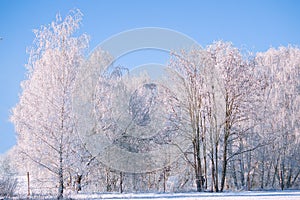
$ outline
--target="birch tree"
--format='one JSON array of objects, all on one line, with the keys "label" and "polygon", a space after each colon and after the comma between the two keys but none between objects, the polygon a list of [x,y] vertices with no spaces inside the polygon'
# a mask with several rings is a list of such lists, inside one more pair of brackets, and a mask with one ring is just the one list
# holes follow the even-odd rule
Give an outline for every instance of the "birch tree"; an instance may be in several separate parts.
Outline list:
[{"label": "birch tree", "polygon": [[195,49],[189,52],[183,51],[179,53],[173,53],[169,67],[170,69],[171,80],[174,81],[174,89],[184,113],[183,116],[183,122],[185,125],[186,138],[190,139],[192,146],[192,158],[186,155],[186,160],[193,166],[196,179],[197,191],[203,191],[204,182],[203,175],[206,174],[206,143],[204,117],[205,101],[207,94],[206,89],[206,85],[204,77],[204,70],[212,64],[212,60],[209,53],[201,48]]},{"label": "birch tree", "polygon": [[[222,171],[221,176],[220,191],[223,191],[225,187],[225,183],[229,161],[234,158],[234,156],[241,154],[245,151],[249,151],[258,147],[258,146],[245,148],[241,145],[249,133],[252,134],[250,131],[255,125],[254,121],[255,117],[255,110],[252,108],[259,102],[260,82],[255,76],[253,65],[251,60],[244,60],[242,53],[230,43],[222,42],[217,42],[207,48],[211,54],[215,62],[215,66],[219,72],[218,80],[221,87],[221,97],[224,102],[224,114],[223,129],[221,137],[222,145]],[[235,165],[232,163],[233,171]]]},{"label": "birch tree", "polygon": [[84,62],[84,51],[88,45],[88,38],[85,34],[78,36],[75,35],[80,25],[83,16],[79,10],[75,10],[63,19],[58,14],[55,19],[57,20],[46,26],[42,26],[39,30],[34,30],[35,38],[33,45],[29,50],[29,60],[26,66],[27,72],[27,79],[21,83],[22,91],[18,104],[13,108],[12,112],[11,121],[14,123],[17,134],[17,146],[24,157],[32,163],[31,170],[31,174],[35,174],[33,166],[41,167],[49,173],[57,183],[59,200],[63,198],[64,189],[66,186],[66,177],[65,173],[71,165],[73,155],[77,153],[76,148],[77,133],[75,128],[76,120],[72,111],[72,92],[74,88],[74,81],[76,77],[78,67]]},{"label": "birch tree", "polygon": [[[193,149],[194,161],[190,163],[194,166],[197,186],[197,191],[203,190],[203,175],[207,181],[208,168],[211,167],[212,184],[215,191],[219,191],[220,184],[220,192],[224,190],[228,166],[229,161],[235,156],[243,153],[246,148],[239,148],[235,147],[238,141],[242,141],[245,135],[249,132],[250,128],[253,124],[250,123],[254,116],[253,104],[257,103],[257,86],[255,78],[252,72],[253,70],[251,63],[244,60],[239,50],[230,43],[220,41],[213,44],[204,49],[193,50],[187,53],[183,52],[181,55],[175,54],[170,66],[173,68],[175,77],[173,81],[180,85],[177,89],[184,109],[186,113],[186,122],[190,127],[187,135],[191,138]],[[218,171],[221,171],[221,179],[219,184],[219,176]],[[207,161],[209,157],[211,161],[211,166]],[[221,165],[219,168],[219,160],[222,160]],[[250,146],[247,151],[251,150]]]}]

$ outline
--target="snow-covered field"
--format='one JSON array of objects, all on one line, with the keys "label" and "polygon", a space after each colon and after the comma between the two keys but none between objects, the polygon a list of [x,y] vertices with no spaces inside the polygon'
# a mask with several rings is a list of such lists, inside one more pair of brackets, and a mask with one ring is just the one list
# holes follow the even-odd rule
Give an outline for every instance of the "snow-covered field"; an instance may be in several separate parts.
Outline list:
[{"label": "snow-covered field", "polygon": [[160,200],[167,199],[195,200],[197,199],[204,200],[300,200],[300,191],[277,191],[275,192],[236,192],[214,193],[210,193],[206,192],[202,193],[168,193],[164,194],[148,193],[132,194],[134,193],[120,194],[78,194],[70,197],[76,199],[94,199],[92,200],[101,199],[112,199],[116,200],[121,199],[131,199],[135,200],[156,199]]}]

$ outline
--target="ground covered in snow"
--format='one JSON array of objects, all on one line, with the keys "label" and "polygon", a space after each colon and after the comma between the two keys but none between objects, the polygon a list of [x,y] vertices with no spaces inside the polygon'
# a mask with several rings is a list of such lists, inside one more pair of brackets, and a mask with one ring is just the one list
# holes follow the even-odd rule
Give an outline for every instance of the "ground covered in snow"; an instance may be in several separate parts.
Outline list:
[{"label": "ground covered in snow", "polygon": [[199,199],[202,200],[300,200],[300,191],[273,191],[269,192],[263,191],[265,192],[235,192],[213,193],[206,192],[198,193],[163,193],[159,194],[155,193],[143,193],[135,194],[131,193],[121,194],[79,194],[70,196],[73,199],[94,199],[92,200],[101,199],[111,199],[115,200],[122,199],[145,200],[146,199],[156,199],[160,200],[167,199],[193,200]]}]

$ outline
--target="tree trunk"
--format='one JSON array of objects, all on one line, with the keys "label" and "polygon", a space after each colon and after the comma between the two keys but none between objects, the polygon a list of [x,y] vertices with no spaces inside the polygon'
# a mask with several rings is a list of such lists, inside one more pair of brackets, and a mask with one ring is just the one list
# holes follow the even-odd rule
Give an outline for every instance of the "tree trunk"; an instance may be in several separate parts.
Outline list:
[{"label": "tree trunk", "polygon": [[272,182],[272,186],[274,189],[275,179],[276,181],[276,176],[277,176],[279,180],[278,172],[278,168],[280,156],[279,154],[278,157],[274,166],[274,172]]},{"label": "tree trunk", "polygon": [[223,150],[222,165],[222,169],[221,186],[221,190],[219,191],[223,192],[225,184],[226,175],[227,169],[227,163],[228,165],[227,157],[228,145],[228,141],[230,134],[230,129],[231,129],[230,125],[230,121],[231,113],[229,99],[228,94],[226,94],[225,101],[226,106],[225,121],[224,138]]},{"label": "tree trunk", "polygon": [[165,194],[166,191],[166,170],[164,167],[163,174],[163,190]]},{"label": "tree trunk", "polygon": [[203,189],[207,189],[207,154],[206,150],[207,152],[206,145],[206,136],[205,136],[207,129],[206,131],[205,120],[205,116],[203,116],[203,120],[201,120],[202,131],[202,135],[201,139],[203,147],[203,153],[204,169],[204,175],[202,181]]},{"label": "tree trunk", "polygon": [[214,156],[214,152],[212,152],[211,161],[211,177],[212,175],[211,180],[211,191],[214,191],[215,190],[214,185],[215,187],[215,169]]},{"label": "tree trunk", "polygon": [[[216,115],[212,113],[212,111],[210,108],[208,112],[209,113],[210,125],[211,123],[210,130],[210,136],[211,154],[211,158],[210,156],[211,162],[211,191],[219,192],[218,191],[218,143],[218,129]],[[214,94],[213,96],[213,101],[214,99]],[[215,126],[212,126],[213,125]]]},{"label": "tree trunk", "polygon": [[280,167],[278,174],[279,172],[279,182],[281,190],[284,190],[285,184],[284,186],[285,182],[284,183],[285,179],[285,149],[282,156],[281,157],[280,164],[279,168]]},{"label": "tree trunk", "polygon": [[292,173],[293,171],[290,165],[289,173],[287,177],[286,187],[287,189],[291,187]]},{"label": "tree trunk", "polygon": [[284,190],[284,173],[282,169],[280,170],[280,174],[279,177],[280,175],[279,183],[280,181],[280,186],[281,190]]},{"label": "tree trunk", "polygon": [[58,176],[59,180],[58,193],[58,199],[60,199],[58,200],[63,199],[64,184],[63,175],[63,165],[62,150],[62,143],[60,144],[59,153],[59,163]]},{"label": "tree trunk", "polygon": [[203,152],[204,168],[204,183],[202,183],[204,187],[204,189],[207,189],[207,158],[206,154],[207,156],[206,148],[206,144],[204,140],[203,141]]},{"label": "tree trunk", "polygon": [[197,127],[196,132],[196,137],[193,142],[194,146],[194,152],[195,172],[196,178],[197,192],[201,192],[203,189],[202,174],[202,170],[200,154],[200,132],[199,127]]},{"label": "tree trunk", "polygon": [[247,174],[247,191],[250,191],[251,189],[251,181],[250,177],[251,173],[251,170],[249,170]]},{"label": "tree trunk", "polygon": [[[59,180],[58,191],[58,199],[63,199],[64,185],[63,168],[63,150],[64,128],[64,118],[65,110],[64,101],[63,104],[61,108],[61,118],[60,133],[59,150],[59,161],[58,176]],[[63,93],[65,94],[65,90]]]},{"label": "tree trunk", "polygon": [[234,185],[236,189],[239,189],[239,185],[237,179],[237,175],[235,166],[235,162],[233,161],[231,161],[230,166],[231,164],[232,176],[234,183]]},{"label": "tree trunk", "polygon": [[298,171],[294,177],[292,182],[291,186],[295,183],[298,178],[298,177],[300,174],[300,170],[298,170]]},{"label": "tree trunk", "polygon": [[112,188],[110,178],[110,169],[106,169],[106,190],[107,192],[111,192],[112,190]]},{"label": "tree trunk", "polygon": [[120,193],[123,193],[123,174],[124,173],[120,172]]},{"label": "tree trunk", "polygon": [[[234,185],[236,189],[239,189],[239,187],[237,179],[237,175],[236,171],[235,160],[231,160],[229,163],[229,164],[231,171],[231,176],[233,180]],[[231,156],[232,152],[232,146],[230,145],[228,149],[228,152]]]},{"label": "tree trunk", "polygon": [[261,166],[261,175],[260,184],[260,188],[263,189],[264,188],[264,184],[265,180],[264,182],[265,170],[265,149],[264,147],[263,152]]},{"label": "tree trunk", "polygon": [[81,187],[82,175],[81,174],[77,174],[76,177],[76,192],[77,192],[81,191]]},{"label": "tree trunk", "polygon": [[227,169],[227,163],[228,165],[227,157],[228,141],[228,135],[229,134],[225,133],[224,140],[223,154],[222,169],[221,185],[221,187],[220,191],[223,192],[225,184],[226,175]]},{"label": "tree trunk", "polygon": [[218,192],[219,192],[219,186],[218,188],[219,184],[218,167],[219,167],[218,162],[218,144],[220,143],[216,142],[215,151],[215,191]]},{"label": "tree trunk", "polygon": [[[245,162],[246,158],[247,158],[248,162],[247,161],[248,169],[249,171],[251,167],[251,153],[250,155],[246,153],[247,154],[240,154],[239,156],[240,172],[240,178],[241,186],[244,187],[245,187],[246,183],[245,182]],[[239,145],[240,150],[244,149],[244,145],[243,144],[242,139],[241,137],[239,143],[240,147]],[[247,157],[245,158],[243,157]]]},{"label": "tree trunk", "polygon": [[28,199],[30,195],[30,175],[28,171],[27,173],[27,195]]},{"label": "tree trunk", "polygon": [[132,182],[133,188],[133,192],[137,192],[137,182],[136,181],[137,177],[136,179],[137,174],[135,173],[134,172],[132,177],[133,179],[132,178],[133,184]]},{"label": "tree trunk", "polygon": [[247,178],[247,182],[246,187],[247,185],[247,190],[250,191],[251,189],[252,184],[251,177],[251,172],[254,176],[255,173],[254,172],[255,167],[254,169],[251,164],[252,164],[252,156],[251,152],[249,152],[246,154],[247,158],[247,171],[248,169]]}]

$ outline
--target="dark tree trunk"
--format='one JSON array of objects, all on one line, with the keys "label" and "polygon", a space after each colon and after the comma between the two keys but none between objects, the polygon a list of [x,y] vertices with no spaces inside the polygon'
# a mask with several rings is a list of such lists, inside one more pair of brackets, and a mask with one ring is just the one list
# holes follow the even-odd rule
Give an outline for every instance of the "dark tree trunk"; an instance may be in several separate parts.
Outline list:
[{"label": "dark tree trunk", "polygon": [[272,187],[274,188],[275,181],[276,179],[276,175],[279,180],[278,171],[278,167],[279,163],[280,155],[278,155],[276,162],[274,166],[274,172],[272,182]]},{"label": "dark tree trunk", "polygon": [[123,174],[124,173],[120,172],[120,193],[123,193]]},{"label": "dark tree trunk", "polygon": [[62,144],[60,144],[59,153],[59,163],[58,176],[59,180],[58,193],[58,199],[60,199],[58,200],[63,199],[64,184],[63,175],[63,165],[62,150]]},{"label": "dark tree trunk", "polygon": [[81,187],[82,175],[78,174],[76,176],[76,190],[77,192],[81,191]]},{"label": "dark tree trunk", "polygon": [[111,192],[112,190],[111,182],[110,177],[110,169],[106,169],[106,190],[107,192]]},{"label": "dark tree trunk", "polygon": [[224,144],[223,153],[222,169],[221,185],[221,187],[220,191],[223,192],[225,184],[226,175],[227,171],[227,163],[228,165],[227,158],[227,137],[225,136]]},{"label": "dark tree trunk", "polygon": [[233,105],[230,105],[229,100],[228,94],[226,94],[225,102],[226,104],[225,124],[224,137],[223,151],[222,170],[221,184],[221,188],[220,191],[223,192],[225,184],[227,169],[228,162],[227,160],[228,142],[229,142],[228,140],[230,135],[230,131],[231,127],[230,122],[231,112],[231,108],[229,108]]},{"label": "dark tree trunk", "polygon": [[194,154],[195,168],[196,182],[197,188],[197,192],[199,192],[203,191],[203,185],[202,170],[200,154],[200,131],[198,126],[196,132],[196,137],[193,142],[194,146]]},{"label": "dark tree trunk", "polygon": [[213,153],[212,151],[211,164],[211,172],[212,176],[211,181],[211,191],[214,191],[215,187],[214,189],[215,183],[215,166]]},{"label": "dark tree trunk", "polygon": [[280,184],[281,190],[284,190],[284,174],[283,170],[280,170],[280,177],[279,181],[280,179]]},{"label": "dark tree trunk", "polygon": [[219,167],[218,162],[218,147],[219,143],[216,143],[215,150],[214,154],[215,152],[215,191],[218,192],[219,192],[219,186],[218,188],[219,184],[219,180],[218,167]]},{"label": "dark tree trunk", "polygon": [[263,151],[261,166],[261,178],[260,183],[261,181],[260,186],[260,188],[263,189],[264,188],[264,184],[265,180],[264,181],[265,171],[265,149],[264,147]]},{"label": "dark tree trunk", "polygon": [[207,129],[206,131],[205,120],[205,116],[203,116],[203,120],[201,121],[202,131],[202,135],[201,139],[203,147],[203,153],[204,169],[204,179],[202,179],[202,181],[203,189],[207,189],[207,180],[206,182],[207,178],[207,153],[206,140],[206,136],[205,136]]},{"label": "dark tree trunk", "polygon": [[[204,179],[201,180],[208,180],[207,179],[207,156],[206,156],[207,154],[206,149],[206,145],[204,139],[203,142],[203,152],[204,168]],[[202,181],[203,188],[203,189],[207,189],[207,181],[203,181],[205,182]]]},{"label": "dark tree trunk", "polygon": [[286,187],[287,189],[291,187],[292,174],[293,172],[292,168],[290,168],[289,171],[287,178]]},{"label": "dark tree trunk", "polygon": [[221,183],[221,187],[220,191],[223,192],[225,184],[226,175],[227,171],[227,167],[228,163],[227,158],[228,145],[229,131],[229,125],[227,123],[228,123],[230,122],[226,122],[225,132],[224,134],[223,155],[222,160],[223,158],[222,163],[222,168]]}]

